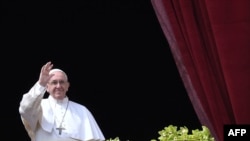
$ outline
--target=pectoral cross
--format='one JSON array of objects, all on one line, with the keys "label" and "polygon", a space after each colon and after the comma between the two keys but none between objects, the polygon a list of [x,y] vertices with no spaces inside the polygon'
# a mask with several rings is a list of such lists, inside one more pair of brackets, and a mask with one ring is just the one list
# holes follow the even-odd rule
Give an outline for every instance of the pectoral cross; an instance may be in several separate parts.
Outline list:
[{"label": "pectoral cross", "polygon": [[55,129],[58,130],[59,130],[59,135],[61,135],[63,129],[64,130],[66,129],[61,126]]}]

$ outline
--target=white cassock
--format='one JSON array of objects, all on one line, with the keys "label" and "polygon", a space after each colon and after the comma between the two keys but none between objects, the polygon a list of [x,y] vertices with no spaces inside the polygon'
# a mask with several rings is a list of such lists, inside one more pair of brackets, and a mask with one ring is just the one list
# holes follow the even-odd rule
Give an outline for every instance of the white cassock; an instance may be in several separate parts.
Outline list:
[{"label": "white cassock", "polygon": [[[60,101],[54,99],[50,96],[45,99],[43,97],[47,89],[36,83],[30,90],[28,93],[24,94],[22,99],[20,103],[19,112],[20,112],[22,121],[32,141],[105,141],[104,136],[98,125],[90,111],[84,106],[69,100],[67,97]],[[61,125],[62,131],[58,130]]]}]

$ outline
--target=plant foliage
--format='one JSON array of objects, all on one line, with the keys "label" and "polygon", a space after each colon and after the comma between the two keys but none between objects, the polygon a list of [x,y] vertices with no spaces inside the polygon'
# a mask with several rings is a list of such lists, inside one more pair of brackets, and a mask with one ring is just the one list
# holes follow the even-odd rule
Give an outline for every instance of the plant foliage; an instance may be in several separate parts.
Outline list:
[{"label": "plant foliage", "polygon": [[215,141],[213,136],[211,134],[209,130],[206,126],[202,126],[202,130],[196,129],[191,131],[193,132],[189,133],[189,129],[186,126],[180,127],[178,130],[177,126],[169,125],[162,130],[158,132],[160,136],[159,135],[158,140],[154,139],[150,140],[153,141]]},{"label": "plant foliage", "polygon": [[[211,135],[210,131],[206,126],[202,126],[202,130],[196,129],[191,131],[191,133],[188,132],[190,132],[188,128],[185,126],[178,128],[177,126],[169,125],[170,126],[166,126],[163,130],[159,131],[158,132],[160,136],[159,135],[158,139],[151,139],[151,141],[215,141],[214,137]],[[105,140],[108,141],[122,141],[118,138],[120,137],[115,137],[117,138],[112,138]]]}]

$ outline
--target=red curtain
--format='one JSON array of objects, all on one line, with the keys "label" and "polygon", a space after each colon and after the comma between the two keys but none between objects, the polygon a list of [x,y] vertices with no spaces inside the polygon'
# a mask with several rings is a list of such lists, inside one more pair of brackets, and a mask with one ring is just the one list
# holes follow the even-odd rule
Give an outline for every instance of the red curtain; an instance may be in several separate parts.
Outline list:
[{"label": "red curtain", "polygon": [[181,77],[188,94],[199,119],[202,124],[208,127],[217,141],[223,141],[224,137],[223,132],[223,126],[226,124],[250,124],[250,82],[250,5],[250,0],[185,0],[151,0],[152,5],[170,47]]}]

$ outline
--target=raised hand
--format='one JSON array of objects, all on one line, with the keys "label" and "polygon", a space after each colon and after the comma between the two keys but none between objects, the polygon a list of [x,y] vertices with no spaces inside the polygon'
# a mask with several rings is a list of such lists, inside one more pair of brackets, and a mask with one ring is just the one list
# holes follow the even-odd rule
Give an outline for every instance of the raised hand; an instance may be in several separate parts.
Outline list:
[{"label": "raised hand", "polygon": [[40,85],[44,86],[45,87],[48,82],[53,75],[52,74],[50,75],[49,73],[53,66],[53,65],[50,61],[48,62],[44,65],[42,66],[39,78],[39,81],[38,81]]}]

